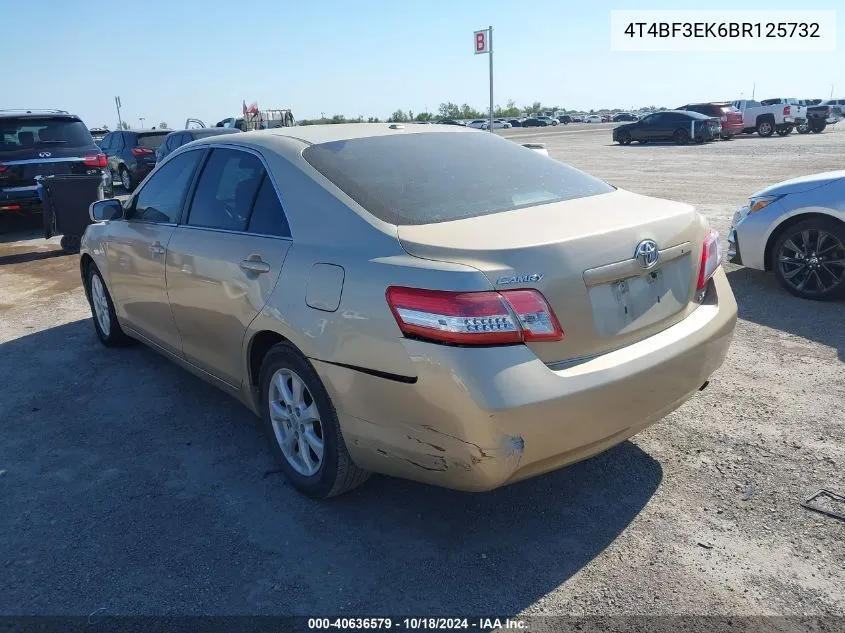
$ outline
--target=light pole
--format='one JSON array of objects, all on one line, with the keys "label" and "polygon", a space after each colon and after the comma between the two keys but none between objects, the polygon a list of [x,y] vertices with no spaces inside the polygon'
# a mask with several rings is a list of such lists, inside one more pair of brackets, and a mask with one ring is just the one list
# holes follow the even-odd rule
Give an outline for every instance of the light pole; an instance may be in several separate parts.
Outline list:
[{"label": "light pole", "polygon": [[144,126],[145,117],[139,117],[139,119],[141,123],[141,127],[143,130]]}]

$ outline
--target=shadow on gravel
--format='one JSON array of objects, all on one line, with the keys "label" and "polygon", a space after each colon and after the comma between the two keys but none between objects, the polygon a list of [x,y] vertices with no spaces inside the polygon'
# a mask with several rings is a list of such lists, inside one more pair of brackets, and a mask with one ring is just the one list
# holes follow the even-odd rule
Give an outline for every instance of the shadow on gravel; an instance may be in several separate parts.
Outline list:
[{"label": "shadow on gravel", "polygon": [[549,475],[484,494],[461,493],[379,476],[352,493],[323,503],[304,498],[283,482],[253,415],[234,400],[141,345],[123,349],[103,349],[88,318],[0,344],[0,371],[5,377],[0,400],[0,554],[6,576],[16,578],[0,595],[1,613],[89,613],[105,607],[103,614],[401,614],[452,615],[463,613],[515,614],[553,591],[611,544],[649,501],[662,480],[661,465],[629,441],[597,457]]},{"label": "shadow on gravel", "polygon": [[72,254],[62,250],[55,250],[51,251],[40,251],[14,254],[4,255],[0,255],[0,266],[12,264],[16,264],[53,258],[67,256]]},{"label": "shadow on gravel", "polygon": [[726,273],[738,303],[739,318],[784,331],[822,344],[836,349],[840,360],[845,362],[845,301],[832,301],[826,302],[803,300],[790,294],[779,285],[773,274],[746,268],[739,268]]}]

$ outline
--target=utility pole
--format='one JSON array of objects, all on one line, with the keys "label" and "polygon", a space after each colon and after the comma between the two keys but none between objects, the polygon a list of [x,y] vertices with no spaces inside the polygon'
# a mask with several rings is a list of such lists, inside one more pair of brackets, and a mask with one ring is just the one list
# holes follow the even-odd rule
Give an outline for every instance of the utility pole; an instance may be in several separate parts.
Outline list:
[{"label": "utility pole", "polygon": [[833,99],[834,89],[834,84],[831,84],[830,98],[831,100]]},{"label": "utility pole", "polygon": [[494,118],[494,101],[493,78],[493,60],[492,37],[492,26],[488,26],[489,56],[489,91],[490,95],[489,114],[489,131],[492,133],[494,129],[493,116]]},{"label": "utility pole", "polygon": [[118,129],[122,130],[124,128],[123,127],[120,110],[121,108],[121,101],[119,96],[115,96],[115,103],[117,111],[118,119],[119,124]]},{"label": "utility pole", "polygon": [[755,98],[756,90],[756,80],[753,85],[752,96],[752,100],[756,99]]}]

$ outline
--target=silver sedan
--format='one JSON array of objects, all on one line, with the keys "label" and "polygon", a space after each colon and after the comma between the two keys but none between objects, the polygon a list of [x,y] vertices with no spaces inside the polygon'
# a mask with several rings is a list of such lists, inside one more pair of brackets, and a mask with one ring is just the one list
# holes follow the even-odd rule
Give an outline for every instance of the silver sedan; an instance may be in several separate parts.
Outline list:
[{"label": "silver sedan", "polygon": [[756,269],[774,272],[779,281],[788,292],[805,299],[832,299],[845,296],[845,170],[812,175],[783,182],[752,195],[746,204],[735,213],[728,238],[729,244],[728,258],[732,262]]}]

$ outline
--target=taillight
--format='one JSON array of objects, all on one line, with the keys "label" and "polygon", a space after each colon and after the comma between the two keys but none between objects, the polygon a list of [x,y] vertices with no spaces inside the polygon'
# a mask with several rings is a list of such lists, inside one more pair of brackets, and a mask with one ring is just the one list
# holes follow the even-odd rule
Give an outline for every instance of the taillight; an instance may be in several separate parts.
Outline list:
[{"label": "taillight", "polygon": [[789,105],[783,107],[783,115],[785,116],[790,115],[791,110],[791,106],[787,106]]},{"label": "taillight", "polygon": [[154,152],[153,150],[146,148],[137,147],[131,149],[132,155],[137,156],[153,154]]},{"label": "taillight", "polygon": [[563,333],[554,313],[541,293],[533,289],[503,291],[459,292],[430,290],[402,287],[389,287],[386,292],[387,301],[402,332],[407,335],[412,335],[439,342],[468,345],[488,345],[543,341],[562,340]]},{"label": "taillight", "polygon": [[703,243],[698,280],[696,289],[699,293],[704,290],[708,282],[715,273],[717,269],[722,262],[722,253],[719,241],[719,233],[711,228]]},{"label": "taillight", "polygon": [[0,164],[0,173],[4,173],[4,172],[8,171],[8,167],[2,164]]},{"label": "taillight", "polygon": [[87,156],[83,158],[83,163],[85,166],[94,167],[105,168],[107,165],[107,160],[105,154],[100,153],[95,155]]}]

